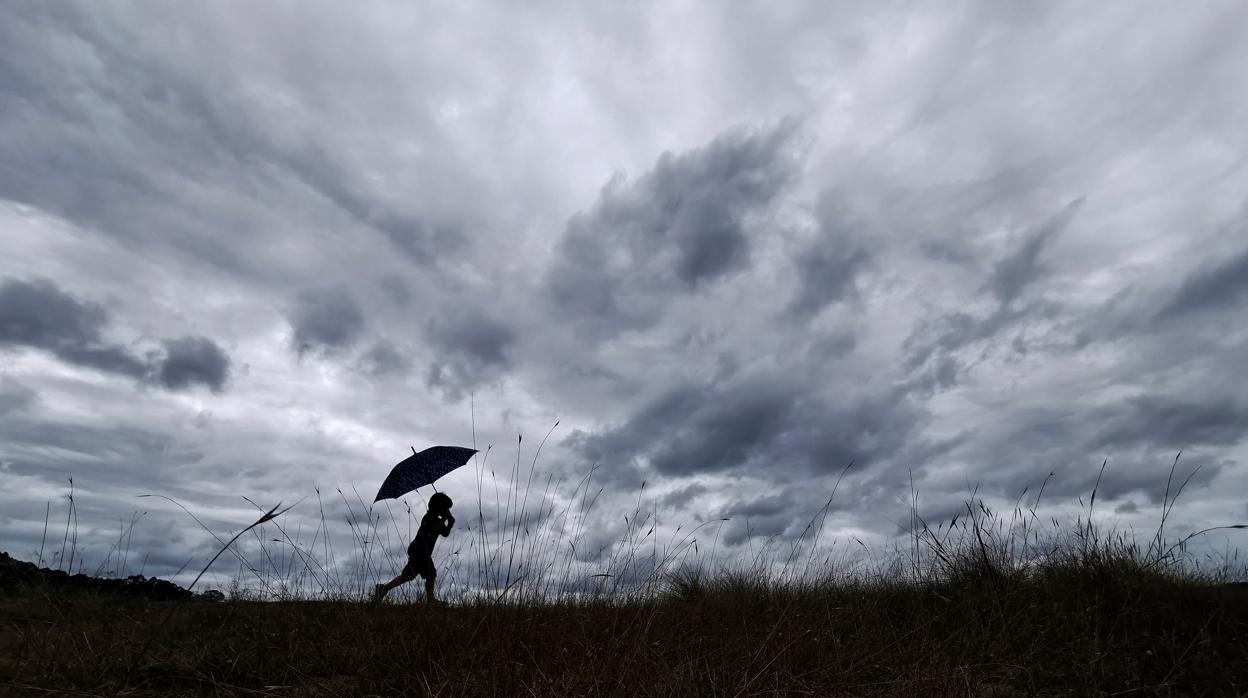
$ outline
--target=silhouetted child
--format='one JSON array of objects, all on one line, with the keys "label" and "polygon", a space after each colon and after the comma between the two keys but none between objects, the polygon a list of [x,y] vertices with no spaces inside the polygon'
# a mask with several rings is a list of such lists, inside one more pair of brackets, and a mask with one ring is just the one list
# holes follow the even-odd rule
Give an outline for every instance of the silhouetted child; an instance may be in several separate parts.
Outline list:
[{"label": "silhouetted child", "polygon": [[432,560],[432,554],[438,535],[448,537],[455,520],[450,511],[453,503],[450,497],[443,493],[437,492],[429,499],[428,511],[423,517],[415,538],[408,547],[408,561],[401,573],[388,583],[376,585],[373,597],[374,601],[380,602],[391,589],[413,580],[418,575],[424,578],[427,603],[435,602],[434,591],[437,572]]}]

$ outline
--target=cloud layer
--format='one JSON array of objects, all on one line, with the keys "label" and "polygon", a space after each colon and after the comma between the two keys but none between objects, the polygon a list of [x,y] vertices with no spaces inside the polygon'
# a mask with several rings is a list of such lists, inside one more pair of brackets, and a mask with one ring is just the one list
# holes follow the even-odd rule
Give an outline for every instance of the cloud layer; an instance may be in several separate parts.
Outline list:
[{"label": "cloud layer", "polygon": [[[642,485],[674,525],[729,518],[723,541],[732,550],[759,536],[795,537],[851,461],[830,521],[837,532],[889,541],[915,489],[933,512],[954,512],[970,490],[1006,503],[1047,478],[1055,504],[1087,493],[1108,458],[1101,494],[1122,525],[1147,527],[1177,451],[1183,472],[1201,465],[1178,523],[1199,527],[1242,520],[1248,407],[1234,380],[1248,371],[1245,128],[1248,11],[1237,2],[1143,8],[1131,3],[972,4],[953,10],[884,4],[661,4],[573,8],[346,6],[147,8],[34,2],[17,4],[0,27],[0,495],[0,548],[21,555],[36,547],[47,501],[63,505],[67,478],[103,527],[137,509],[145,491],[174,496],[224,529],[251,515],[242,498],[295,501],[318,485],[369,490],[413,444],[511,444],[560,421],[538,464],[553,481],[574,482],[591,467],[604,487],[593,540],[608,546]],[[179,511],[157,509],[152,553],[177,569]],[[474,470],[449,476],[446,490],[476,491]],[[534,456],[530,437],[510,459]]]},{"label": "cloud layer", "polygon": [[67,364],[102,372],[116,374],[158,384],[168,389],[179,390],[201,385],[219,392],[225,387],[229,371],[229,358],[217,344],[207,337],[189,336],[162,342],[162,350],[148,352],[142,357],[126,347],[106,341],[102,335],[108,324],[108,314],[99,304],[78,299],[62,291],[51,281],[44,279],[29,281],[8,278],[0,280],[0,346],[15,350],[28,348],[46,351]]}]

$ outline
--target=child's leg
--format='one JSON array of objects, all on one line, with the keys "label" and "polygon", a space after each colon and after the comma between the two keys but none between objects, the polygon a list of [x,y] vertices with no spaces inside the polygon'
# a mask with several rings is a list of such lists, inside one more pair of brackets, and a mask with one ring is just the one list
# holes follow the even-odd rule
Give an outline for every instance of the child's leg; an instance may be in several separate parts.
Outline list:
[{"label": "child's leg", "polygon": [[405,571],[404,571],[383,586],[387,592],[392,589],[403,584],[413,580],[416,576]]},{"label": "child's leg", "polygon": [[385,597],[388,592],[394,588],[414,579],[416,575],[409,573],[406,569],[397,576],[386,584],[378,585],[375,591],[375,599],[380,600]]},{"label": "child's leg", "polygon": [[434,594],[437,572],[436,568],[431,559],[426,558],[422,562],[422,564],[417,571],[425,580],[425,586],[426,602],[432,605],[436,600]]}]

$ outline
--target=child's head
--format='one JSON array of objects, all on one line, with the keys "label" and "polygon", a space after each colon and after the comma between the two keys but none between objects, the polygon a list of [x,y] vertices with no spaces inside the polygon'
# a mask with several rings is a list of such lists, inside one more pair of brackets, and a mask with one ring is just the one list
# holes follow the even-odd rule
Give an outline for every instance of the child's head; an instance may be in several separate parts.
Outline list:
[{"label": "child's head", "polygon": [[428,506],[431,511],[449,511],[453,505],[452,499],[447,495],[438,491],[430,497]]}]

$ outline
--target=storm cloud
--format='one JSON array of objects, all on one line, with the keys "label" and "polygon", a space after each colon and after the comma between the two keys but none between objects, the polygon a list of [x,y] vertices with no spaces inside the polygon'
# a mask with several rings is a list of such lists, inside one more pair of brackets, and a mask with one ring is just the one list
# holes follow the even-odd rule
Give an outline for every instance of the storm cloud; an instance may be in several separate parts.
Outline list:
[{"label": "storm cloud", "polygon": [[1188,316],[1210,310],[1229,309],[1239,306],[1248,294],[1248,248],[1225,258],[1211,261],[1190,273],[1158,313],[1158,317],[1165,319]]},{"label": "storm cloud", "polygon": [[879,466],[907,451],[922,417],[899,393],[859,400],[839,401],[821,394],[823,388],[777,375],[743,377],[720,384],[680,386],[664,391],[623,422],[596,433],[576,433],[569,441],[587,460],[610,463],[604,475],[636,483],[648,477],[738,473],[781,481],[838,471],[853,461]]},{"label": "storm cloud", "polygon": [[1096,441],[1098,447],[1111,449],[1141,445],[1153,445],[1176,451],[1201,446],[1225,446],[1237,444],[1248,437],[1248,407],[1233,398],[1225,397],[1208,400],[1174,398],[1166,396],[1141,396],[1105,412]]},{"label": "storm cloud", "polygon": [[1080,198],[1068,204],[1061,211],[1031,230],[1025,232],[1015,250],[996,262],[989,277],[987,287],[1002,305],[1008,305],[1020,296],[1028,286],[1038,281],[1043,270],[1041,255],[1052,244],[1053,238],[1061,233],[1069,224],[1085,200]]},{"label": "storm cloud", "polygon": [[80,300],[62,291],[50,281],[43,279],[29,281],[6,279],[0,282],[0,344],[13,348],[28,347],[47,351],[67,362],[103,371],[141,378],[147,374],[149,365],[125,347],[105,341],[102,333],[108,323],[108,315],[101,305]]},{"label": "storm cloud", "polygon": [[[1234,378],[1248,373],[1248,256],[1244,244],[1248,102],[1242,96],[1248,9],[1235,2],[1148,6],[1058,1],[1026,7],[982,1],[960,6],[676,3],[476,8],[341,3],[149,5],[17,2],[0,25],[0,504],[0,550],[36,548],[46,507],[63,507],[71,475],[79,504],[108,525],[131,514],[138,492],[168,493],[223,531],[254,515],[238,491],[260,502],[298,501],[316,487],[370,490],[383,469],[420,444],[477,444],[490,461],[449,475],[439,489],[475,492],[478,472],[506,489],[556,421],[535,465],[560,507],[586,472],[600,497],[578,558],[596,565],[623,536],[621,511],[657,506],[664,536],[682,524],[722,522],[721,548],[740,553],[762,536],[797,537],[852,460],[831,510],[836,533],[887,547],[903,527],[912,485],[935,515],[957,511],[970,490],[997,507],[1053,475],[1044,492],[1059,509],[1089,492],[1107,459],[1097,511],[1124,527],[1147,527],[1179,449],[1178,476],[1197,469],[1174,525],[1194,530],[1241,517],[1248,483],[1248,411]],[[206,544],[175,508],[152,507],[152,559],[179,565]],[[304,504],[289,515],[313,531],[320,513]]]},{"label": "storm cloud", "polygon": [[300,355],[312,351],[332,352],[348,348],[357,342],[364,334],[366,327],[366,319],[363,312],[349,291],[344,287],[329,287],[308,290],[299,294],[286,315],[292,330],[292,346]]},{"label": "storm cloud", "polygon": [[864,221],[858,220],[836,205],[832,197],[825,197],[818,212],[818,230],[816,238],[800,251],[794,262],[798,286],[790,305],[791,310],[801,316],[808,316],[818,313],[830,304],[858,298],[856,278],[871,261],[868,236],[871,232]]},{"label": "storm cloud", "polygon": [[75,298],[46,279],[33,280],[5,279],[0,282],[0,347],[37,349],[45,351],[68,363],[103,372],[118,374],[142,380],[151,380],[168,389],[181,390],[200,384],[218,392],[224,388],[229,368],[229,358],[223,350],[208,338],[191,336],[163,342],[163,351],[140,355],[128,348],[105,340],[104,333],[109,323],[108,313],[99,304]]},{"label": "storm cloud", "polygon": [[215,391],[221,391],[226,383],[229,371],[229,358],[216,343],[205,337],[190,336],[164,342],[165,352],[159,363],[158,378],[161,384],[170,389],[182,389],[197,383],[208,387]]},{"label": "storm cloud", "polygon": [[658,321],[670,295],[691,292],[745,267],[750,261],[750,217],[762,213],[784,189],[793,176],[792,156],[784,150],[797,123],[787,121],[767,130],[724,134],[704,147],[680,154],[664,153],[650,170],[631,183],[619,174],[604,187],[594,208],[573,217],[559,242],[556,259],[547,277],[547,289],[558,308],[583,328],[595,328],[609,335],[627,329],[645,329]]},{"label": "storm cloud", "polygon": [[431,318],[426,327],[426,335],[437,357],[429,367],[429,384],[443,388],[455,396],[498,375],[509,367],[511,361],[509,353],[516,340],[516,332],[509,325],[474,308],[466,307],[455,307],[440,315]]},{"label": "storm cloud", "polygon": [[0,380],[0,417],[12,412],[20,412],[32,404],[37,398],[37,394],[31,389],[5,375]]}]

